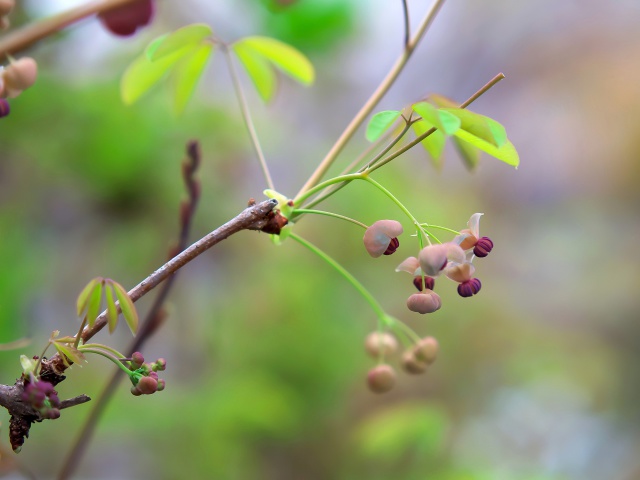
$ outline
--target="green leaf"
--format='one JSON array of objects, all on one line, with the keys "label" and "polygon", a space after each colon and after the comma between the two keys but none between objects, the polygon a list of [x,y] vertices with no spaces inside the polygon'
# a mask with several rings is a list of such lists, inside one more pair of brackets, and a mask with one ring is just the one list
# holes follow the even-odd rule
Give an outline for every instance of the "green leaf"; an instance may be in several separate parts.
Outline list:
[{"label": "green leaf", "polygon": [[192,95],[201,76],[210,58],[213,51],[214,45],[210,43],[203,43],[189,56],[185,58],[175,67],[173,75],[175,102],[176,113],[181,114]]},{"label": "green leaf", "polygon": [[97,283],[101,282],[102,278],[98,277],[91,280],[84,288],[78,297],[76,304],[77,308],[77,315],[80,317],[87,307],[87,304],[89,297]]},{"label": "green leaf", "polygon": [[154,40],[149,46],[146,53],[150,61],[155,62],[165,57],[183,49],[191,50],[192,48],[197,46],[206,38],[212,35],[213,32],[210,26],[203,24],[193,24],[181,28],[163,38]]},{"label": "green leaf", "polygon": [[275,92],[276,82],[276,76],[269,62],[263,57],[251,49],[241,44],[235,43],[232,48],[238,59],[245,69],[261,98],[266,102],[270,101]]},{"label": "green leaf", "polygon": [[118,313],[117,308],[115,304],[114,295],[112,290],[113,286],[112,284],[108,284],[105,289],[107,309],[107,317],[109,329],[109,333],[113,333],[117,325],[118,317]]},{"label": "green leaf", "polygon": [[104,284],[104,279],[100,279],[100,281],[95,284],[89,296],[87,306],[87,320],[89,327],[93,327],[95,323],[96,318],[99,314]]},{"label": "green leaf", "polygon": [[496,158],[506,163],[515,167],[519,166],[519,157],[515,148],[511,142],[507,140],[501,147],[497,147],[481,138],[474,135],[464,129],[460,129],[455,134],[456,137],[466,142]]},{"label": "green leaf", "polygon": [[154,39],[146,48],[144,52],[147,58],[147,59],[152,60],[152,56],[157,49],[160,45],[169,35],[168,33]]},{"label": "green leaf", "polygon": [[376,140],[386,131],[391,127],[400,116],[402,112],[395,110],[391,110],[389,111],[381,111],[372,116],[367,126],[365,135],[368,141],[372,142]]},{"label": "green leaf", "polygon": [[479,162],[480,157],[481,153],[479,149],[468,143],[458,138],[453,137],[453,141],[454,145],[468,170],[473,171],[476,167]]},{"label": "green leaf", "polygon": [[497,147],[503,146],[507,141],[506,131],[502,125],[496,121],[490,118],[465,109],[455,108],[443,108],[439,111],[450,113],[460,119],[462,129],[485,141]]},{"label": "green leaf", "polygon": [[124,318],[134,336],[138,328],[138,315],[134,305],[126,290],[118,283],[114,281],[112,283]]},{"label": "green leaf", "polygon": [[56,349],[62,356],[64,362],[68,367],[69,365],[67,358],[73,362],[78,364],[85,360],[84,355],[78,350],[70,344],[64,344],[54,341],[53,344]]},{"label": "green leaf", "polygon": [[[437,168],[441,168],[442,164],[441,158],[446,142],[446,137],[444,133],[438,129],[437,129],[420,142],[428,153],[433,163]],[[417,138],[433,128],[432,125],[423,120],[411,124]]]},{"label": "green leaf", "polygon": [[250,49],[267,59],[283,72],[306,86],[312,84],[315,78],[315,74],[314,67],[305,55],[293,47],[283,42],[272,38],[259,36],[254,36],[241,39],[234,44],[234,48],[238,44]]},{"label": "green leaf", "polygon": [[445,110],[437,108],[426,102],[421,102],[413,105],[413,110],[429,123],[439,129],[447,135],[452,135],[460,128],[461,122],[458,117]]},{"label": "green leaf", "polygon": [[197,45],[191,48],[184,48],[153,62],[148,59],[144,53],[135,59],[126,70],[121,80],[121,95],[123,102],[127,105],[131,105],[162,79],[168,71],[176,62],[190,53],[199,46]]}]

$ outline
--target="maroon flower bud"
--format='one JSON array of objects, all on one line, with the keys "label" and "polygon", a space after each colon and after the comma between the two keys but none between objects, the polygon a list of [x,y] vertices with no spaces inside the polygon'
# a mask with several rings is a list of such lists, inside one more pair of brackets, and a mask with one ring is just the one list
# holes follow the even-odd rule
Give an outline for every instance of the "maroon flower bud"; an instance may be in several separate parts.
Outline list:
[{"label": "maroon flower bud", "polygon": [[152,394],[157,391],[158,385],[158,381],[151,377],[141,377],[137,385],[137,389],[139,390],[141,394]]},{"label": "maroon flower bud", "polygon": [[390,391],[395,386],[396,380],[396,374],[393,368],[385,363],[370,370],[367,377],[367,383],[370,390],[375,393],[384,393]]},{"label": "maroon flower bud", "polygon": [[367,337],[365,341],[365,349],[373,358],[377,358],[380,356],[385,356],[393,354],[397,349],[398,343],[395,337],[388,333],[372,332]]},{"label": "maroon flower bud", "polygon": [[413,374],[421,374],[427,371],[428,365],[427,363],[422,361],[416,357],[413,351],[406,351],[402,357],[402,365],[403,369],[406,373]]},{"label": "maroon flower bud", "polygon": [[481,237],[477,242],[473,249],[474,255],[478,257],[486,257],[492,250],[494,245],[491,239],[487,237]]},{"label": "maroon flower bud", "polygon": [[481,287],[481,283],[479,279],[475,278],[471,278],[470,280],[463,282],[459,284],[457,289],[458,293],[461,297],[470,297],[476,294],[480,291]]},{"label": "maroon flower bud", "polygon": [[138,388],[137,386],[132,386],[130,390],[131,394],[135,396],[139,396],[143,394],[142,393]]},{"label": "maroon flower bud", "polygon": [[436,312],[441,306],[441,300],[438,294],[430,290],[425,290],[421,292],[411,295],[407,301],[407,306],[411,311],[423,314]]},{"label": "maroon flower bud", "polygon": [[392,220],[380,220],[371,225],[366,231],[363,238],[364,245],[368,253],[374,258],[376,258],[384,254],[387,255],[394,253],[399,245],[399,241],[395,238],[403,232],[403,227],[399,222]]},{"label": "maroon flower bud", "polygon": [[129,36],[135,33],[138,28],[146,25],[150,22],[154,12],[154,4],[152,0],[138,0],[138,1],[126,4],[99,14],[98,17],[105,27],[111,32],[116,35],[123,36]]},{"label": "maroon flower bud", "polygon": [[437,341],[434,337],[425,337],[419,341],[412,351],[417,359],[426,363],[430,364],[434,362],[437,356],[439,349],[439,345]]},{"label": "maroon flower bud", "polygon": [[422,276],[416,276],[413,280],[413,284],[420,292],[423,291],[423,277],[424,279],[424,289],[434,290],[435,280],[433,277],[426,276],[420,277]]},{"label": "maroon flower bud", "polygon": [[165,371],[166,367],[166,361],[164,358],[160,358],[153,364],[152,369],[157,372],[158,371]]},{"label": "maroon flower bud", "polygon": [[10,106],[7,100],[3,98],[0,98],[0,118],[2,118],[8,116],[10,112]]},{"label": "maroon flower bud", "polygon": [[144,359],[143,355],[139,352],[134,352],[131,357],[131,359],[132,363],[135,368],[134,369],[140,368],[143,364],[144,363]]},{"label": "maroon flower bud", "polygon": [[157,390],[155,391],[161,391],[165,389],[166,383],[164,379],[159,379],[158,382]]},{"label": "maroon flower bud", "polygon": [[43,412],[43,416],[48,419],[52,419],[53,420],[59,418],[61,414],[59,409],[57,408],[51,408]]}]

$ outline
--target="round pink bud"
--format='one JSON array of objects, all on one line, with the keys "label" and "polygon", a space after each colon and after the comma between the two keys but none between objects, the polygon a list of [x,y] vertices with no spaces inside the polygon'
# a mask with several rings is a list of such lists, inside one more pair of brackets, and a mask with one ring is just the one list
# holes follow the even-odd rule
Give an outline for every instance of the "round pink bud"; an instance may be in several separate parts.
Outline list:
[{"label": "round pink bud", "polygon": [[99,14],[98,17],[105,27],[112,33],[119,36],[129,36],[135,33],[138,28],[146,25],[150,22],[154,12],[154,4],[152,0],[139,0],[137,1],[123,5]]},{"label": "round pink bud", "polygon": [[164,371],[166,368],[166,361],[164,358],[160,358],[153,364],[152,369],[155,371]]},{"label": "round pink bud", "polygon": [[130,390],[131,394],[135,396],[139,396],[143,394],[142,393],[138,388],[137,386],[132,386]]},{"label": "round pink bud", "polygon": [[157,391],[158,385],[158,381],[151,377],[141,377],[137,385],[137,389],[139,390],[141,394],[152,394]]},{"label": "round pink bud", "polygon": [[477,242],[473,250],[475,256],[482,258],[487,256],[492,250],[494,245],[491,239],[487,237],[481,237]]},{"label": "round pink bud", "polygon": [[470,280],[463,282],[459,284],[457,289],[458,293],[461,297],[466,297],[464,298],[470,297],[476,294],[480,291],[481,287],[481,281],[476,278],[471,278]]},{"label": "round pink bud", "polygon": [[402,357],[402,365],[403,369],[406,373],[413,374],[420,374],[425,373],[428,367],[428,364],[422,361],[415,356],[414,352],[410,351],[406,351]]},{"label": "round pink bud", "polygon": [[413,284],[419,291],[423,291],[423,278],[424,280],[424,288],[431,290],[434,290],[435,280],[433,277],[425,276],[416,276],[413,280]]},{"label": "round pink bud", "polygon": [[30,87],[35,83],[37,75],[37,64],[34,59],[27,57],[23,57],[12,63],[2,71],[2,78],[4,82],[4,87],[3,96],[7,96],[12,99],[17,96],[24,90]]},{"label": "round pink bud", "polygon": [[0,0],[0,16],[4,16],[9,14],[12,11],[15,6],[15,0]]},{"label": "round pink bud", "polygon": [[367,377],[367,383],[370,390],[375,393],[385,393],[391,390],[395,386],[396,380],[396,374],[394,369],[390,366],[386,364],[382,364],[370,370]]},{"label": "round pink bud", "polygon": [[[404,232],[401,224],[394,220],[380,220],[371,225],[366,231],[363,238],[364,244],[367,251],[374,259],[384,254],[391,254],[398,248],[399,242],[396,237]],[[387,252],[393,241],[392,251]]]},{"label": "round pink bud", "polygon": [[373,358],[377,358],[381,356],[386,356],[395,353],[398,347],[398,343],[395,337],[388,333],[384,332],[376,332],[369,333],[365,341],[365,349]]},{"label": "round pink bud", "polygon": [[158,381],[157,390],[158,392],[164,390],[166,386],[166,383],[164,379],[159,379]]},{"label": "round pink bud", "polygon": [[436,312],[441,306],[441,300],[438,294],[430,290],[425,290],[421,292],[411,295],[407,301],[407,306],[411,311],[423,314]]},{"label": "round pink bud", "polygon": [[134,352],[131,357],[133,366],[135,367],[135,369],[139,368],[143,365],[144,361],[144,359],[143,355],[139,352]]},{"label": "round pink bud", "polygon": [[437,356],[439,349],[439,345],[437,340],[433,337],[429,336],[424,338],[419,341],[412,351],[416,358],[428,364],[430,364],[434,362]]}]

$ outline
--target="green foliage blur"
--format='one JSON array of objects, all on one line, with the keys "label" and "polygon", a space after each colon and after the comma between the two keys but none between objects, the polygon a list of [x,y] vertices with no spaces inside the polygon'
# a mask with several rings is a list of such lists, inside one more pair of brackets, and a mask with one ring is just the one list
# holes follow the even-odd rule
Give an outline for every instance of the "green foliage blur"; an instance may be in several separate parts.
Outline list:
[{"label": "green foliage blur", "polygon": [[[446,4],[403,76],[378,109],[396,109],[434,92],[462,101],[496,73],[504,70],[508,78],[474,104],[474,110],[501,121],[521,155],[519,171],[486,156],[470,175],[450,148],[441,172],[435,172],[420,147],[374,176],[423,220],[461,230],[474,212],[484,212],[480,230],[497,244],[492,254],[475,262],[483,286],[479,296],[463,300],[446,278],[435,282],[444,307],[431,316],[412,314],[404,305],[414,288],[407,274],[393,272],[396,265],[417,251],[416,240],[405,232],[397,254],[372,260],[361,245],[362,230],[329,218],[305,216],[295,228],[355,274],[391,314],[440,341],[441,355],[425,376],[400,375],[397,387],[387,395],[374,395],[365,388],[366,371],[376,364],[363,352],[364,337],[378,325],[368,306],[339,275],[291,240],[276,248],[266,235],[244,231],[220,244],[180,271],[168,304],[168,321],[142,351],[148,361],[167,358],[165,392],[133,398],[125,379],[106,411],[77,474],[79,478],[122,478],[494,480],[634,479],[640,477],[639,378],[635,370],[640,360],[635,242],[640,234],[637,143],[640,67],[627,59],[639,56],[640,34],[630,18],[640,13],[635,4],[559,6],[554,2],[463,2]],[[40,62],[37,85],[12,102],[12,113],[0,123],[0,344],[28,336],[32,345],[18,351],[0,352],[0,383],[12,384],[20,373],[19,354],[38,355],[53,329],[72,336],[80,324],[74,313],[77,294],[92,277],[107,276],[130,288],[163,263],[178,230],[179,202],[185,197],[179,171],[186,141],[197,138],[202,143],[202,196],[191,234],[193,242],[241,211],[250,197],[261,199],[265,187],[237,107],[224,62],[216,58],[182,117],[174,117],[170,98],[160,87],[129,108],[121,103],[117,86],[123,69],[152,38],[192,21],[211,21],[215,32],[232,25],[248,34],[269,35],[298,47],[310,57],[319,72],[315,87],[307,89],[283,79],[273,105],[264,106],[253,91],[247,95],[278,190],[292,197],[400,53],[403,32],[400,2],[243,1],[224,9],[192,0],[192,11],[164,1],[152,28],[127,41],[109,37],[93,19],[28,53]],[[44,478],[55,474],[91,407],[91,403],[64,411],[59,420],[36,424],[19,456],[9,451],[7,411],[0,412],[0,473],[7,473],[15,461]],[[321,207],[370,223],[386,217],[406,222],[394,206],[367,185],[352,184]],[[98,396],[114,367],[96,356],[86,366],[73,366],[59,389],[60,397]],[[122,324],[112,337],[103,331],[95,340],[125,349],[131,335]],[[367,146],[363,128],[345,154],[340,168]],[[152,301],[152,293],[136,304],[142,317]],[[410,1],[416,22],[425,7]],[[206,20],[184,12],[210,12]],[[33,5],[19,15],[38,15]]]}]

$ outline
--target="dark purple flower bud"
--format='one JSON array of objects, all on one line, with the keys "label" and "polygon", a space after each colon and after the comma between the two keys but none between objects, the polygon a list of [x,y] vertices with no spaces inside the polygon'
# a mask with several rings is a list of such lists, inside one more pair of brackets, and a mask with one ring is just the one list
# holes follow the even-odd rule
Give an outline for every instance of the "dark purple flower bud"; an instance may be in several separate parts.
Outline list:
[{"label": "dark purple flower bud", "polygon": [[414,286],[419,290],[417,291],[423,291],[423,284],[422,280],[424,277],[424,288],[431,290],[434,290],[435,280],[433,277],[426,276],[422,277],[421,276],[417,276],[413,278],[413,282]]},{"label": "dark purple flower bud", "polygon": [[481,287],[481,283],[479,279],[475,278],[471,278],[470,280],[463,282],[459,284],[457,289],[460,296],[465,297],[470,297],[476,294],[480,291]]},{"label": "dark purple flower bud", "polygon": [[0,98],[0,118],[8,116],[10,112],[10,106],[7,100],[3,98]]},{"label": "dark purple flower bud", "polygon": [[56,408],[60,406],[60,402],[59,398],[56,393],[53,393],[49,395],[49,401],[51,405],[51,406]]},{"label": "dark purple flower bud", "polygon": [[491,251],[494,245],[492,241],[489,237],[481,237],[477,242],[473,250],[474,255],[478,257],[486,257]]},{"label": "dark purple flower bud", "polygon": [[394,253],[400,245],[397,237],[393,237],[390,241],[389,245],[383,254],[384,255],[390,255]]},{"label": "dark purple flower bud", "polygon": [[149,24],[154,12],[154,2],[151,0],[138,0],[107,11],[99,14],[98,17],[105,27],[114,34],[120,36],[128,36],[134,34],[138,28]]}]

